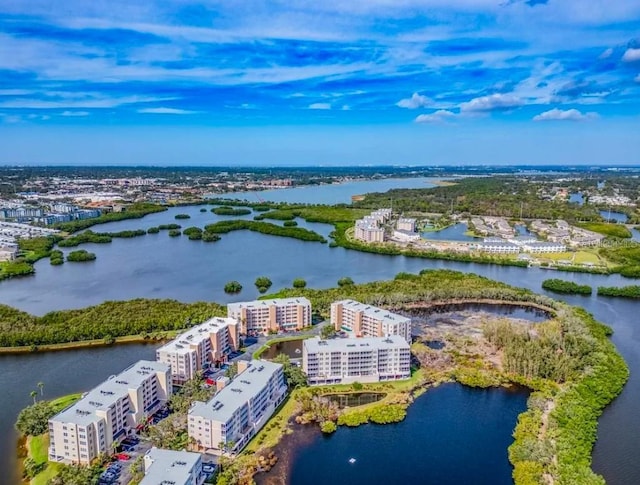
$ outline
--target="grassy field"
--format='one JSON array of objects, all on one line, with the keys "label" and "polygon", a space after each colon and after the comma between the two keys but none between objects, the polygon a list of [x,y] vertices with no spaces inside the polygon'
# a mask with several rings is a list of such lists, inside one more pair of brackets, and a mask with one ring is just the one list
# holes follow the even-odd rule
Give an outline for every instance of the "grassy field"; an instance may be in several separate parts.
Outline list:
[{"label": "grassy field", "polygon": [[67,395],[51,400],[50,403],[57,413],[74,403],[80,399],[82,395],[81,393],[76,393]]},{"label": "grassy field", "polygon": [[[38,464],[47,462],[48,456],[49,436],[47,432],[46,434],[34,437],[29,437],[27,441],[28,456],[30,457]],[[45,469],[31,480],[31,485],[46,485],[57,473],[59,466],[57,463],[48,463]],[[59,400],[53,405],[64,404],[65,402],[72,403],[72,398],[79,395],[73,395],[65,396]]]},{"label": "grassy field", "polygon": [[561,261],[570,261],[574,264],[578,265],[586,263],[591,263],[595,265],[604,264],[604,263],[600,258],[595,251],[583,250],[582,251],[572,252],[551,253],[539,255],[538,259],[543,260],[548,260],[556,262]]},{"label": "grassy field", "polygon": [[631,238],[632,236],[630,231],[624,225],[618,224],[609,223],[591,222],[585,223],[578,223],[577,225],[582,228],[601,234],[620,238]]}]

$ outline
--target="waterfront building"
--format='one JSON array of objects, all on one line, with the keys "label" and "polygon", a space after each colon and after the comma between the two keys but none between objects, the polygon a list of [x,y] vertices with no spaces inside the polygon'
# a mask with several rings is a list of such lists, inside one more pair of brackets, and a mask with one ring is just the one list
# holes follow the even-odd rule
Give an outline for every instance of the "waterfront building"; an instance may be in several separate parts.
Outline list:
[{"label": "waterfront building", "polygon": [[236,320],[240,325],[241,334],[252,334],[282,331],[295,331],[311,325],[311,303],[307,298],[301,297],[231,303],[227,305],[228,317]]},{"label": "waterfront building", "polygon": [[139,485],[202,485],[208,476],[203,472],[203,467],[202,456],[198,453],[161,449],[154,447],[147,451],[143,458],[145,474],[144,478],[139,482]]},{"label": "waterfront building", "polygon": [[194,402],[188,413],[188,435],[197,445],[198,449],[218,455],[225,452],[236,453],[243,449],[250,440],[264,425],[288,393],[282,365],[266,361],[253,360],[250,362],[238,361],[238,375],[208,402]]},{"label": "waterfront building", "polygon": [[521,247],[523,251],[533,253],[557,253],[566,251],[566,247],[563,243],[547,242],[537,242],[524,243]]},{"label": "waterfront building", "polygon": [[364,219],[356,221],[355,228],[354,237],[359,240],[370,243],[378,243],[384,241],[384,229],[378,226],[377,222]]},{"label": "waterfront building", "polygon": [[17,245],[6,243],[0,242],[0,262],[8,261],[12,261],[17,257],[18,249]]},{"label": "waterfront building", "polygon": [[331,323],[334,327],[336,331],[344,331],[355,337],[381,337],[398,335],[405,339],[409,344],[411,341],[411,319],[374,306],[368,305],[352,300],[347,299],[332,303],[331,308]]},{"label": "waterfront building", "polygon": [[229,354],[238,350],[239,346],[239,326],[237,320],[230,318],[220,318],[216,317],[193,327],[161,347],[156,352],[156,360],[170,365],[174,385],[181,385],[195,377],[196,372],[205,368],[212,364],[225,363]]},{"label": "waterfront building", "polygon": [[140,360],[119,374],[111,377],[87,393],[76,403],[57,414],[49,420],[49,435],[50,439],[48,455],[50,461],[88,465],[101,453],[110,453],[114,442],[121,441],[164,405],[172,393],[170,365],[153,361]]},{"label": "waterfront building", "polygon": [[502,254],[514,254],[520,252],[520,248],[518,245],[504,241],[489,241],[485,240],[485,242],[479,244],[478,249],[482,251],[487,252]]},{"label": "waterfront building", "polygon": [[393,233],[393,238],[398,241],[403,242],[408,242],[417,241],[421,239],[420,235],[414,232],[403,230],[396,229]]},{"label": "waterfront building", "polygon": [[408,342],[398,334],[387,337],[372,337],[357,339],[342,338],[323,340],[317,337],[304,340],[303,345],[303,370],[307,376],[310,385],[363,383],[406,379],[410,377],[410,347]]},{"label": "waterfront building", "polygon": [[402,231],[415,232],[416,230],[416,219],[412,218],[399,218],[396,225],[396,229]]}]

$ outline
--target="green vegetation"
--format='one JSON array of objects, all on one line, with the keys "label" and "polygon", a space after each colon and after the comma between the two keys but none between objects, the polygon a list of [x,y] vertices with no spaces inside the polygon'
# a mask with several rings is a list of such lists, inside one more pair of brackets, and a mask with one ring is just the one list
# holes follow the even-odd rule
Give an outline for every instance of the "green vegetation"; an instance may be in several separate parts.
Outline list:
[{"label": "green vegetation", "polygon": [[301,289],[306,287],[307,285],[307,281],[301,278],[297,278],[295,279],[294,279],[292,284],[293,288]]},{"label": "green vegetation", "polygon": [[167,209],[159,205],[147,203],[135,203],[128,206],[123,212],[112,212],[103,214],[96,218],[72,221],[56,224],[54,227],[63,231],[71,233],[85,229],[97,224],[137,218],[141,218],[149,214],[163,211]]},{"label": "green vegetation", "polygon": [[0,280],[4,279],[18,276],[22,276],[31,274],[35,272],[35,270],[32,265],[25,261],[18,260],[14,261],[11,261],[0,263]]},{"label": "green vegetation", "polygon": [[571,294],[592,295],[592,288],[587,285],[580,285],[576,283],[559,279],[547,279],[542,282],[542,288],[551,291],[558,293]]},{"label": "green vegetation", "polygon": [[92,253],[85,250],[78,250],[70,252],[67,256],[67,262],[85,262],[92,261],[96,259],[96,254]]},{"label": "green vegetation", "polygon": [[234,216],[238,216],[247,215],[251,214],[251,210],[242,208],[235,208],[228,206],[222,206],[220,207],[215,207],[211,209],[211,212],[217,215]]},{"label": "green vegetation", "polygon": [[290,220],[286,220],[288,221],[284,221],[283,226],[286,227],[294,227],[298,226],[298,223],[296,221]]},{"label": "green vegetation", "polygon": [[337,429],[337,425],[332,421],[324,421],[326,422],[322,423],[320,428],[322,432],[326,434],[330,434],[336,431]]},{"label": "green vegetation", "polygon": [[248,230],[270,235],[295,238],[305,241],[313,241],[326,243],[326,239],[319,234],[306,229],[295,227],[284,227],[270,223],[253,221],[239,220],[232,220],[228,221],[221,221],[204,227],[206,232],[219,234],[239,230]]},{"label": "green vegetation", "polygon": [[256,220],[267,219],[286,221],[290,221],[294,219],[298,215],[300,215],[300,211],[280,210],[271,210],[273,211],[266,212],[261,214],[255,218]]},{"label": "green vegetation", "polygon": [[349,277],[341,277],[337,282],[337,283],[339,287],[352,286],[354,285],[354,281]]},{"label": "green vegetation", "polygon": [[188,214],[187,214],[181,213],[183,214],[178,214],[173,218],[180,220],[189,219],[192,217]]},{"label": "green vegetation", "polygon": [[175,223],[171,223],[169,224],[162,224],[158,226],[158,229],[161,230],[174,230],[181,229],[181,225]]},{"label": "green vegetation", "polygon": [[334,327],[330,324],[326,324],[328,325],[323,326],[321,330],[320,335],[322,339],[326,339],[330,338],[336,334]]},{"label": "green vegetation", "polygon": [[113,302],[105,302],[99,305],[81,309],[50,312],[40,318],[4,305],[0,305],[0,347],[34,346],[100,339],[133,335],[140,335],[151,339],[156,332],[180,330],[202,322],[214,316],[227,316],[224,307],[214,303],[199,302],[187,304],[171,300],[136,299],[127,301]]},{"label": "green vegetation", "polygon": [[201,240],[203,232],[201,228],[195,227],[189,227],[183,231],[183,234],[187,236],[191,240]]},{"label": "green vegetation", "polygon": [[405,406],[398,404],[383,404],[379,405],[369,406],[361,410],[355,409],[341,414],[338,420],[338,425],[357,426],[370,422],[378,424],[386,424],[403,421],[406,416],[406,411]]},{"label": "green vegetation", "polygon": [[207,210],[205,208],[201,208],[200,211],[202,213],[206,212]]},{"label": "green vegetation", "polygon": [[298,388],[302,388],[307,386],[307,379],[306,375],[301,368],[291,363],[290,358],[285,354],[280,354],[272,361],[283,365],[283,370],[287,384],[290,390]]},{"label": "green vegetation", "polygon": [[160,231],[159,227],[155,227],[154,225],[154,227],[150,227],[147,231],[148,234],[158,234]]},{"label": "green vegetation", "polygon": [[619,265],[615,268],[622,276],[632,278],[640,278],[640,244],[634,243],[628,243],[623,246],[611,247],[604,247],[599,249],[599,254],[614,264]]},{"label": "green vegetation", "polygon": [[576,225],[582,228],[601,234],[608,236],[619,238],[631,238],[632,234],[626,226],[620,224],[601,222],[590,222],[586,223],[576,223]]},{"label": "green vegetation", "polygon": [[171,237],[176,237],[181,235],[181,231],[177,229],[172,229],[168,231],[168,235]]},{"label": "green vegetation", "polygon": [[640,298],[640,285],[628,285],[630,286],[618,287],[597,287],[597,294],[600,296],[616,297],[631,298]]},{"label": "green vegetation", "polygon": [[268,277],[262,276],[263,277],[258,277],[255,281],[255,285],[259,291],[260,293],[264,293],[272,286],[272,282]]},{"label": "green vegetation", "polygon": [[67,395],[50,401],[37,401],[36,403],[25,408],[19,414],[15,426],[21,435],[26,436],[38,436],[48,431],[48,419],[81,398],[81,393]]},{"label": "green vegetation", "polygon": [[61,250],[52,250],[50,256],[50,264],[53,265],[62,265],[64,262],[64,256]]},{"label": "green vegetation", "polygon": [[18,247],[20,251],[21,257],[20,259],[28,263],[33,263],[43,258],[48,257],[55,243],[59,241],[62,237],[55,235],[57,236],[39,237],[28,239],[18,239]]},{"label": "green vegetation", "polygon": [[231,281],[227,283],[226,282],[224,289],[225,292],[231,294],[239,293],[242,289],[242,285],[237,281]]},{"label": "green vegetation", "polygon": [[71,236],[59,242],[57,246],[64,247],[76,247],[81,244],[88,243],[100,244],[111,243],[113,238],[131,238],[143,236],[148,232],[141,229],[139,230],[127,230],[118,232],[96,233],[90,230]]},{"label": "green vegetation", "polygon": [[209,232],[206,231],[202,233],[202,237],[201,237],[203,242],[215,242],[220,240],[222,238],[216,234]]}]

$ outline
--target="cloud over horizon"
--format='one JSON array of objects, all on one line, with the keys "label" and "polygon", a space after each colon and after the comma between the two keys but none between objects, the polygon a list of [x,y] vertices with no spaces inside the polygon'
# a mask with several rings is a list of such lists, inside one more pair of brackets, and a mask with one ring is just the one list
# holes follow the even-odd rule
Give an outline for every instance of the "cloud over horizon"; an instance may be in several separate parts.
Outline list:
[{"label": "cloud over horizon", "polygon": [[597,113],[591,112],[583,113],[576,109],[563,110],[555,108],[532,117],[534,121],[583,121],[592,120],[598,118]]}]

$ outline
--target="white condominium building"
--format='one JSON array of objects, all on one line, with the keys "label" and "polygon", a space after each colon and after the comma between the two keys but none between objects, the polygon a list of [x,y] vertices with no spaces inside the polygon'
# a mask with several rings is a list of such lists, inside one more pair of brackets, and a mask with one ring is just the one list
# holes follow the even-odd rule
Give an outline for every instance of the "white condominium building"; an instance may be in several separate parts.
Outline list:
[{"label": "white condominium building", "polygon": [[355,340],[346,338],[340,339],[321,340],[318,337],[304,340],[303,345],[303,370],[306,374],[310,385],[317,385],[359,382],[363,383],[406,379],[410,377],[410,345],[400,336],[396,335],[388,337],[372,337]]},{"label": "white condominium building", "polygon": [[229,353],[237,350],[239,346],[239,326],[237,320],[230,318],[213,318],[190,329],[156,351],[156,360],[170,365],[174,384],[181,385],[188,380],[194,378],[197,371],[205,368],[208,364],[225,362]]},{"label": "white condominium building", "polygon": [[402,231],[415,232],[416,230],[416,219],[412,218],[399,218],[396,225],[396,229]]},{"label": "white condominium building", "polygon": [[202,485],[208,476],[202,471],[203,465],[201,455],[198,453],[161,449],[153,447],[143,456],[144,463],[145,475],[138,485]]},{"label": "white condominium building", "polygon": [[252,334],[282,331],[295,331],[311,325],[311,302],[306,298],[302,297],[231,303],[227,305],[228,317],[240,322],[241,334]]},{"label": "white condominium building", "polygon": [[170,367],[166,364],[153,361],[139,361],[117,375],[113,376],[84,395],[81,400],[49,419],[49,460],[88,465],[101,453],[109,453],[112,449],[112,443],[123,439],[149,416],[156,412],[168,399],[172,391]]},{"label": "white condominium building", "polygon": [[332,303],[331,308],[331,323],[334,327],[336,331],[345,331],[356,337],[381,337],[385,336],[398,335],[404,338],[407,342],[411,343],[411,319],[374,306],[368,305],[352,300],[342,300]]},{"label": "white condominium building", "polygon": [[266,361],[254,360],[250,362],[238,361],[238,375],[208,402],[194,402],[188,413],[188,437],[194,440],[199,449],[215,454],[220,454],[225,451],[234,453],[240,451],[264,425],[288,393],[282,365]]},{"label": "white condominium building", "polygon": [[354,237],[359,240],[367,242],[384,242],[384,229],[378,226],[377,223],[362,219],[357,221],[356,220],[355,228]]}]

